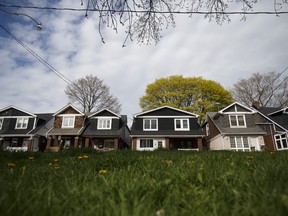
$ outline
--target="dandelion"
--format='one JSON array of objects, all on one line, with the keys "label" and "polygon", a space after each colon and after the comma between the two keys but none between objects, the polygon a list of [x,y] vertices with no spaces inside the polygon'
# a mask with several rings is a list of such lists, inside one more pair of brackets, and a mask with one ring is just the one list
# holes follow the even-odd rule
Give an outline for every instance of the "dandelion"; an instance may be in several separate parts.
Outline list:
[{"label": "dandelion", "polygon": [[30,160],[34,160],[34,158],[35,157],[31,156],[27,158]]},{"label": "dandelion", "polygon": [[58,159],[54,159],[53,162],[58,162],[59,160]]},{"label": "dandelion", "polygon": [[103,169],[99,171],[99,174],[102,175],[106,174],[108,171],[107,170],[103,170]]},{"label": "dandelion", "polygon": [[249,155],[245,157],[247,158],[246,159],[250,160],[254,159],[254,156],[250,155]]},{"label": "dandelion", "polygon": [[78,159],[81,160],[83,159],[83,156],[78,156]]},{"label": "dandelion", "polygon": [[8,163],[7,166],[10,170],[11,169],[15,168],[16,164],[14,163]]},{"label": "dandelion", "polygon": [[54,165],[50,162],[50,163],[47,164],[50,166]]},{"label": "dandelion", "polygon": [[83,155],[84,160],[85,159],[88,159],[89,158],[88,155]]},{"label": "dandelion", "polygon": [[56,165],[55,165],[52,167],[56,170],[60,169],[60,166]]}]

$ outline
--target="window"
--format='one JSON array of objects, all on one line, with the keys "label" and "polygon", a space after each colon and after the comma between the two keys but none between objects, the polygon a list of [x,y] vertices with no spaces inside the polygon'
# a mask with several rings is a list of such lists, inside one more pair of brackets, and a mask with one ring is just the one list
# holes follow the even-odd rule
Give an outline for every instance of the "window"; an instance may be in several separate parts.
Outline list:
[{"label": "window", "polygon": [[63,128],[72,128],[74,127],[75,117],[76,116],[63,116],[62,127]]},{"label": "window", "polygon": [[3,125],[4,119],[5,118],[0,118],[0,130],[1,130]]},{"label": "window", "polygon": [[144,130],[158,130],[158,123],[157,119],[144,119],[144,123],[143,121],[144,127],[143,125]]},{"label": "window", "polygon": [[175,119],[175,130],[189,130],[189,120],[187,119]]},{"label": "window", "polygon": [[286,134],[282,134],[280,135],[275,135],[276,145],[277,143],[277,149],[281,150],[282,149],[288,149],[287,139],[287,135]]},{"label": "window", "polygon": [[17,118],[16,125],[16,129],[26,129],[28,125],[28,119],[30,118],[24,117],[19,117],[21,118]]},{"label": "window", "polygon": [[231,150],[238,151],[250,151],[250,148],[248,142],[248,138],[246,137],[230,137],[230,140]]},{"label": "window", "polygon": [[111,129],[111,119],[109,118],[99,118],[98,120],[97,129]]},{"label": "window", "polygon": [[230,122],[230,126],[233,127],[246,127],[245,116],[243,115],[231,115],[229,116]]},{"label": "window", "polygon": [[208,122],[206,125],[206,136],[209,136],[210,134],[210,130]]},{"label": "window", "polygon": [[113,149],[114,147],[114,140],[104,140],[104,148]]},{"label": "window", "polygon": [[141,139],[140,142],[140,148],[153,148],[153,139]]}]

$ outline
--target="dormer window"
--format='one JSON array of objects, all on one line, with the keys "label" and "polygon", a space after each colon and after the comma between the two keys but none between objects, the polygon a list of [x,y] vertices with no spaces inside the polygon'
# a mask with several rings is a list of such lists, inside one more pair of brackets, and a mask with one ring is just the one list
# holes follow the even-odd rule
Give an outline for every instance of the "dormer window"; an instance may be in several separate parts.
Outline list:
[{"label": "dormer window", "polygon": [[144,124],[143,127],[144,130],[158,130],[158,123],[157,119],[144,119],[143,124]]},{"label": "dormer window", "polygon": [[182,131],[185,130],[189,130],[189,120],[187,119],[175,119],[174,124],[175,122],[175,130],[179,130],[177,131],[182,130]]},{"label": "dormer window", "polygon": [[28,122],[29,118],[25,117],[19,117],[18,119],[17,117],[16,126],[15,128],[18,129],[26,129],[28,125]]},{"label": "dormer window", "polygon": [[74,128],[75,118],[75,116],[63,116],[62,127],[63,128]]},{"label": "dormer window", "polygon": [[246,125],[245,116],[243,115],[229,115],[230,125],[230,127],[246,127]]},{"label": "dormer window", "polygon": [[111,129],[111,124],[112,126],[111,122],[111,118],[99,118],[98,120],[97,129]]}]

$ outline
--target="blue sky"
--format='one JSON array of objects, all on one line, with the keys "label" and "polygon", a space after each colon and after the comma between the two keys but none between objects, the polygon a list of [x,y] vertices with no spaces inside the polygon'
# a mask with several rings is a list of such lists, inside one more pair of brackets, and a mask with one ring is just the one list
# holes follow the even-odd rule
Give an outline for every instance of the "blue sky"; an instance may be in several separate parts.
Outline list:
[{"label": "blue sky", "polygon": [[[204,18],[200,15],[196,15],[191,18],[185,15],[177,15],[176,20],[176,27],[162,31],[163,39],[156,45],[147,46],[128,41],[124,49],[122,45],[126,35],[122,28],[116,33],[110,29],[103,28],[103,34],[106,44],[101,43],[101,38],[98,32],[97,13],[90,13],[88,19],[84,17],[86,12],[51,11],[27,9],[21,10],[7,7],[6,10],[26,13],[42,23],[43,27],[42,31],[35,30],[34,22],[25,17],[6,14],[0,11],[0,23],[46,61],[71,80],[77,79],[92,74],[102,79],[110,88],[111,93],[118,98],[122,106],[122,113],[131,118],[133,114],[141,112],[139,105],[139,98],[144,95],[147,84],[154,82],[156,79],[173,75],[182,75],[186,77],[198,76],[218,82],[224,87],[228,89],[241,78],[247,78],[256,72],[263,73],[274,71],[281,72],[288,66],[288,14],[283,14],[279,16],[271,15],[254,15],[248,16],[246,21],[241,21],[241,16],[237,15],[230,16],[232,22],[219,25]],[[13,105],[30,112],[55,112],[67,104],[68,100],[64,92],[67,84],[38,61],[4,31],[0,28],[0,108]],[[81,8],[81,1],[74,1],[62,0],[52,5],[47,1],[24,1],[20,4],[47,6]],[[273,1],[260,1],[253,11],[266,10],[264,11],[273,11]],[[281,11],[288,11],[288,5],[284,5]],[[11,4],[11,1],[0,1],[0,3]]]}]

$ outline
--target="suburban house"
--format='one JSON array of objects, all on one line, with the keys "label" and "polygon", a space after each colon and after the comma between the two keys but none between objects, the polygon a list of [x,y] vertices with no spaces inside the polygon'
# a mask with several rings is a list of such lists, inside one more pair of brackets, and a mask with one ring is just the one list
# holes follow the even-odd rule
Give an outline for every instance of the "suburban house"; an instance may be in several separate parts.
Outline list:
[{"label": "suburban house", "polygon": [[45,149],[46,141],[46,135],[52,124],[52,114],[34,114],[12,106],[10,106],[0,110],[0,145],[3,149],[7,150],[20,151],[36,151],[40,150],[41,151]]},{"label": "suburban house", "polygon": [[85,147],[92,147],[96,149],[104,150],[108,150],[128,148],[129,144],[130,136],[130,131],[127,125],[127,115],[118,115],[107,109],[104,109],[99,111],[88,116],[88,124],[84,131],[82,135],[85,140]]},{"label": "suburban house", "polygon": [[260,107],[262,108],[257,107],[257,110],[267,119],[271,122],[271,131],[273,131],[275,145],[277,150],[288,150],[288,107],[281,109],[266,107]]},{"label": "suburban house", "polygon": [[252,107],[250,108],[243,105],[237,102],[232,103],[232,104],[217,112],[208,112],[206,115],[206,120],[202,127],[205,135],[204,141],[209,150],[222,150],[245,151],[251,151],[276,150],[276,145],[275,136],[280,129],[275,123]]},{"label": "suburban house", "polygon": [[198,123],[198,116],[196,114],[167,106],[156,108],[151,110],[140,113],[134,115],[131,131],[132,145],[132,150],[153,150],[161,148],[169,149],[188,150],[202,150],[202,141],[203,135],[200,127]]},{"label": "suburban house", "polygon": [[80,111],[74,106],[72,104],[68,104],[53,115],[54,120],[54,124],[47,134],[48,138],[47,146],[47,150],[56,151],[60,148],[81,147],[83,143],[81,135],[85,127],[86,121],[86,115]]}]

